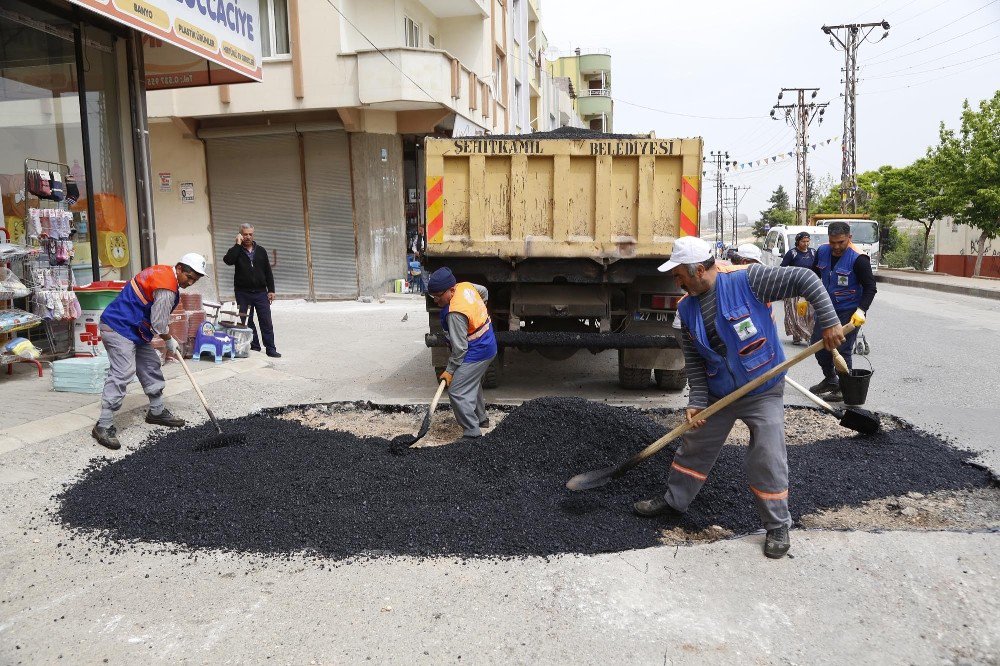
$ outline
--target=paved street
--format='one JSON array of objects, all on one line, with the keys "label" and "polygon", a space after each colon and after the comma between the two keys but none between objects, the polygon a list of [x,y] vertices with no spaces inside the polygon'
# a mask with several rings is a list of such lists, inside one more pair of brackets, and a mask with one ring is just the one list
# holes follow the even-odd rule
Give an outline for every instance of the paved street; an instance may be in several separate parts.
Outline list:
[{"label": "paved street", "polygon": [[[53,496],[96,458],[127,455],[148,435],[139,394],[126,407],[141,407],[119,417],[124,449],[114,454],[96,447],[87,433],[96,395],[72,404],[77,430],[52,437],[39,427],[31,436],[6,432],[23,425],[11,416],[0,439],[0,662],[15,663],[233,662],[320,663],[558,662],[603,663],[996,663],[1000,658],[1000,538],[996,533],[792,531],[794,558],[768,561],[760,553],[762,534],[701,545],[661,547],[606,555],[500,561],[394,558],[321,568],[320,563],[295,557],[279,561],[228,554],[176,554],[156,548],[110,553],[52,523]],[[421,298],[395,296],[379,304],[278,302],[275,317],[281,359],[254,358],[200,371],[210,381],[204,389],[218,416],[233,418],[263,407],[327,401],[427,402],[435,390],[428,353],[421,339],[427,323]],[[949,437],[956,445],[974,450],[995,473],[1000,472],[1000,426],[999,301],[882,284],[866,329],[875,369],[868,405]],[[541,395],[573,395],[620,404],[683,407],[682,394],[617,389],[615,355],[582,353],[562,364],[511,352],[500,389],[486,392],[489,401],[515,403]],[[14,378],[0,378],[0,399],[6,420],[21,399],[50,399],[24,367]],[[187,419],[205,420],[197,399],[182,377],[170,379],[169,408]],[[818,378],[818,368],[809,360],[790,374],[807,386]],[[50,411],[53,433],[67,430],[59,415],[64,406]],[[790,393],[788,403],[805,404]]]}]

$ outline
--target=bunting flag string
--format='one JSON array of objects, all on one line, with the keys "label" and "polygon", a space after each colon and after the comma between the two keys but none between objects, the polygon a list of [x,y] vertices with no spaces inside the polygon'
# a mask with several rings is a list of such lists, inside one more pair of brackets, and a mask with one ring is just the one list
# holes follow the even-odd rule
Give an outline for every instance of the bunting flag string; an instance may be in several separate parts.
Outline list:
[{"label": "bunting flag string", "polygon": [[[743,162],[724,168],[727,172],[732,171],[737,172],[755,168],[764,165],[772,164],[792,158],[795,154],[794,151],[788,151],[769,156]],[[817,143],[810,144],[810,149],[815,150],[819,147],[823,147],[840,140],[840,136],[836,136]]]}]

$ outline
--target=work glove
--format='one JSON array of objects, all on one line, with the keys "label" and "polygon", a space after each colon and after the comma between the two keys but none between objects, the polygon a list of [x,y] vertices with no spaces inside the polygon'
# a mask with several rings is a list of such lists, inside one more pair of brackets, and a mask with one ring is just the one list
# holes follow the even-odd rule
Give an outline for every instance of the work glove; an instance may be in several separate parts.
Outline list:
[{"label": "work glove", "polygon": [[851,318],[850,323],[856,328],[862,326],[866,321],[866,312],[859,308],[853,314]]},{"label": "work glove", "polygon": [[439,381],[444,381],[449,388],[451,383],[452,383],[453,375],[452,373],[445,371],[439,376]]},{"label": "work glove", "polygon": [[180,346],[176,339],[170,338],[165,339],[165,345],[166,349],[169,354],[174,355],[178,353]]},{"label": "work glove", "polygon": [[796,305],[796,310],[799,317],[806,317],[808,310],[809,304],[807,300],[800,298]]}]

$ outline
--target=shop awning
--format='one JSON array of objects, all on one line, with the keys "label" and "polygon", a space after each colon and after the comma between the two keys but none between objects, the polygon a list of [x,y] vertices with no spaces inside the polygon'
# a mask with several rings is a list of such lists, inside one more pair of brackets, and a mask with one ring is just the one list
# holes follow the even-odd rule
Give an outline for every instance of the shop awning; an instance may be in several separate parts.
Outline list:
[{"label": "shop awning", "polygon": [[148,36],[143,39],[146,67],[147,89],[175,88],[260,81],[262,76],[260,33],[265,27],[260,25],[258,3],[233,0],[69,0],[74,4],[89,9],[142,32]]}]

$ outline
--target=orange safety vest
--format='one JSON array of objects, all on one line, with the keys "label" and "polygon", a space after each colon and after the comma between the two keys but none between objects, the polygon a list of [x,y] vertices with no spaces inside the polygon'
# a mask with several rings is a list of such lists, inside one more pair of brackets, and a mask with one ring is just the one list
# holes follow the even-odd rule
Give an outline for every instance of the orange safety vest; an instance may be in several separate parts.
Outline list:
[{"label": "orange safety vest", "polygon": [[455,285],[455,293],[449,304],[449,312],[461,313],[468,319],[468,341],[474,341],[487,333],[491,321],[485,304],[478,291],[472,283],[462,282]]}]

